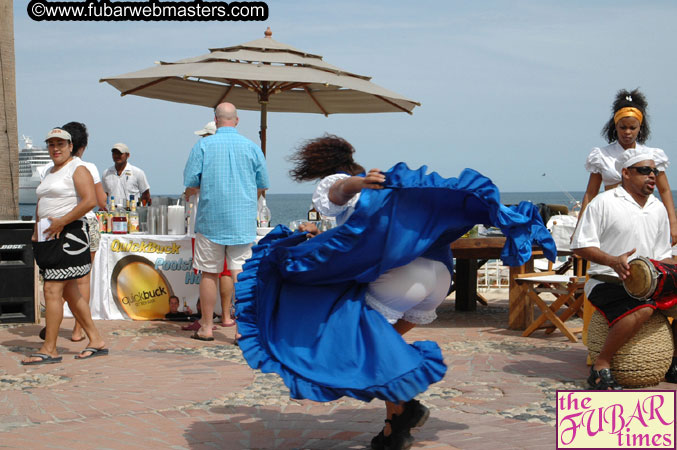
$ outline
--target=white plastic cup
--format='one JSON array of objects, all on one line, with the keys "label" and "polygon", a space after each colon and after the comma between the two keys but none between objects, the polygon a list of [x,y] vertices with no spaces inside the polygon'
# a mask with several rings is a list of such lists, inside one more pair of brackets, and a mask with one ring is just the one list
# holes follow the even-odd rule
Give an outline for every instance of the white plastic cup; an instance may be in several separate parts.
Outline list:
[{"label": "white plastic cup", "polygon": [[158,224],[159,206],[148,206],[147,223],[147,229],[149,234],[154,235],[158,235]]},{"label": "white plastic cup", "polygon": [[168,205],[161,205],[159,211],[158,234],[163,235],[168,235]]},{"label": "white plastic cup", "polygon": [[183,205],[171,205],[167,207],[168,209],[167,217],[168,235],[181,235],[185,234],[185,209]]}]

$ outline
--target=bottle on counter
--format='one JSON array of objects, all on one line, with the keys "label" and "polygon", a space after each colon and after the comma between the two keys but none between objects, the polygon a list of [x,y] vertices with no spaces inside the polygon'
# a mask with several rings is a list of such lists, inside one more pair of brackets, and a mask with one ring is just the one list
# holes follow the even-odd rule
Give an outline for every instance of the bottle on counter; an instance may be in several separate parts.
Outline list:
[{"label": "bottle on counter", "polygon": [[139,233],[139,225],[140,221],[138,212],[136,210],[136,202],[133,201],[133,196],[132,196],[132,201],[130,202],[131,206],[131,211],[128,212],[128,233]]},{"label": "bottle on counter", "polygon": [[258,223],[258,227],[265,228],[270,227],[271,214],[270,210],[267,206],[265,197],[263,195],[259,197]]},{"label": "bottle on counter", "polygon": [[319,212],[316,210],[313,203],[311,203],[310,208],[307,215],[307,220],[313,222],[321,220]]},{"label": "bottle on counter", "polygon": [[[197,216],[197,209],[199,201],[199,193],[197,193],[192,195],[187,199],[188,205],[186,212],[186,233],[192,236],[196,235],[195,234],[195,227]],[[257,224],[258,222],[258,211],[257,213]]]},{"label": "bottle on counter", "polygon": [[259,227],[261,210],[262,208],[262,201],[263,203],[262,197],[264,196],[259,196],[257,199],[257,211],[256,222],[256,226]]},{"label": "bottle on counter", "polygon": [[131,210],[131,206],[134,202],[134,195],[132,194],[131,193],[129,197],[127,200],[127,206],[125,210],[127,218],[128,224],[129,227],[130,214]]},{"label": "bottle on counter", "polygon": [[112,221],[113,227],[112,234],[124,234],[128,233],[128,224],[127,217],[125,211],[121,208],[116,208],[113,217]]},{"label": "bottle on counter", "polygon": [[189,203],[189,205],[187,209],[186,208],[185,219],[185,225],[186,233],[191,234],[191,223],[192,217],[191,213],[193,209],[193,203]]},{"label": "bottle on counter", "polygon": [[99,232],[102,233],[106,233],[108,232],[107,225],[108,213],[105,211],[97,211],[96,215],[97,217],[99,228]]},{"label": "bottle on counter", "polygon": [[115,207],[114,198],[115,197],[111,196],[111,202],[108,210],[106,222],[107,226],[107,233],[113,233],[113,219],[115,212]]}]

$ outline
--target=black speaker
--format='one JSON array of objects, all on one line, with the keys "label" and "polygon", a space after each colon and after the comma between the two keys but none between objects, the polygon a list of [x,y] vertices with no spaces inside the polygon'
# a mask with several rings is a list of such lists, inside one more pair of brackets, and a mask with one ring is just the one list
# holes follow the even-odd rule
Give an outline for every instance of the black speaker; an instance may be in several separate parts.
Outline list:
[{"label": "black speaker", "polygon": [[9,221],[0,223],[0,323],[19,322],[36,323],[36,311],[34,262],[31,241],[33,232],[34,222]]}]

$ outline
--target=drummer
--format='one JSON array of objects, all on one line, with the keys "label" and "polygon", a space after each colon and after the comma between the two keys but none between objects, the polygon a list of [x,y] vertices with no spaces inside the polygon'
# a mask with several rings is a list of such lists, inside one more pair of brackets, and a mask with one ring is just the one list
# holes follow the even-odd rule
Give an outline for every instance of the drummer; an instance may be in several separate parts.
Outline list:
[{"label": "drummer", "polygon": [[[657,305],[653,300],[641,301],[629,296],[621,282],[630,275],[628,260],[641,256],[673,264],[677,263],[672,257],[670,241],[670,228],[666,209],[653,194],[656,184],[657,172],[653,154],[643,148],[627,149],[620,155],[616,163],[622,178],[621,185],[596,196],[585,210],[573,238],[571,247],[575,255],[590,262],[589,279],[585,286],[585,293],[592,304],[606,319],[610,328],[607,338],[587,380],[592,390],[617,390],[622,388],[614,379],[610,367],[613,356],[640,328],[651,317]],[[673,355],[672,363],[666,375],[666,381],[677,384],[677,356]],[[677,319],[673,324],[673,339],[677,332]]]}]

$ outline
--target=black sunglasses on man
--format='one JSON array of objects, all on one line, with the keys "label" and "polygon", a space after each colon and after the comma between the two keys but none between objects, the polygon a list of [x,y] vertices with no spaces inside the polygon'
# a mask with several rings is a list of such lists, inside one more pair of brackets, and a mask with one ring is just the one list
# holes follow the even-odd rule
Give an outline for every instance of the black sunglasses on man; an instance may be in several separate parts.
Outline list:
[{"label": "black sunglasses on man", "polygon": [[651,173],[653,173],[655,177],[659,174],[659,170],[657,168],[653,168],[649,166],[630,166],[627,168],[636,170],[639,174],[644,175],[648,175]]}]

